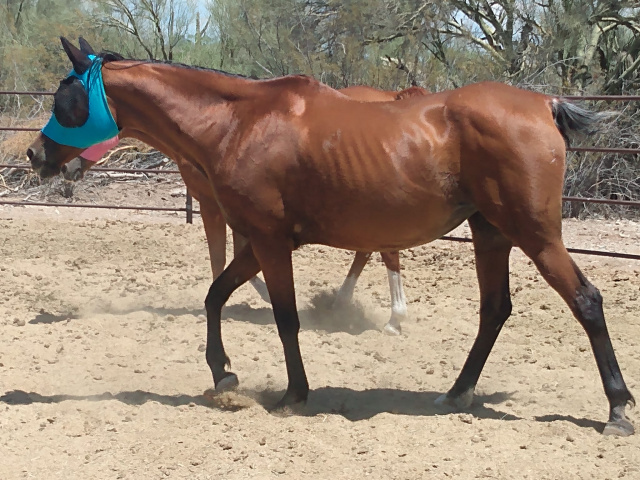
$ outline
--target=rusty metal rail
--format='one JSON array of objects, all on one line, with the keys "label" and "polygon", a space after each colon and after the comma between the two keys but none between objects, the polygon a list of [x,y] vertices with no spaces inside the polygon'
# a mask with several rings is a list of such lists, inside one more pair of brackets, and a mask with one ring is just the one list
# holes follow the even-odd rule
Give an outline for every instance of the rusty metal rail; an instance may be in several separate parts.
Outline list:
[{"label": "rusty metal rail", "polygon": [[[595,250],[585,249],[571,248],[567,248],[567,251],[571,253],[599,256],[628,259],[635,260],[640,260],[640,255],[636,254],[631,254],[618,252],[614,252]],[[464,237],[443,236],[437,240],[442,240],[466,243],[472,243],[472,239]]]},{"label": "rusty metal rail", "polygon": [[[29,206],[52,207],[67,207],[78,208],[101,209],[128,210],[151,211],[183,212],[200,214],[199,210],[188,209],[190,207],[156,207],[134,206],[111,205],[95,204],[64,204],[49,202],[36,202],[14,201],[8,201],[0,200],[0,205],[17,206]],[[187,222],[192,224],[192,221]]]},{"label": "rusty metal rail", "polygon": [[640,201],[622,200],[605,199],[601,199],[582,197],[562,197],[564,202],[575,203],[583,202],[584,203],[592,203],[601,204],[618,205],[625,206],[640,207]]},{"label": "rusty metal rail", "polygon": [[39,131],[43,128],[20,127],[0,127],[0,131]]},{"label": "rusty metal rail", "polygon": [[[173,207],[155,207],[133,206],[110,205],[100,204],[62,204],[50,202],[33,202],[0,200],[0,205],[21,206],[67,207],[107,209],[124,210],[153,211],[182,212],[186,212],[186,223],[193,224],[193,214],[200,214],[200,210],[194,210],[192,196],[187,190],[185,203],[185,207],[181,208]],[[95,167],[90,170],[94,171],[128,173],[159,174],[180,174],[179,170],[173,169],[169,170],[153,169],[134,169],[112,168]],[[0,168],[11,168],[21,170],[31,170],[31,165],[26,165],[0,164]]]},{"label": "rusty metal rail", "polygon": [[[640,201],[604,199],[600,199],[584,197],[562,197],[564,202],[578,203],[581,202],[585,203],[606,204],[625,206],[640,207]],[[133,173],[164,174],[180,174],[179,170],[144,169],[133,169],[111,168],[96,167],[90,169],[88,173],[97,171],[106,172]],[[16,164],[0,164],[0,168],[11,168],[25,170],[31,170],[31,166],[26,164]],[[58,204],[52,204],[47,206],[53,206]],[[64,206],[68,204],[60,204]]]},{"label": "rusty metal rail", "polygon": [[575,95],[559,95],[557,96],[568,100],[601,101],[640,101],[640,96],[636,95],[587,95],[583,96]]},{"label": "rusty metal rail", "polygon": [[39,96],[52,96],[56,93],[54,92],[42,91],[0,91],[0,95],[18,95]]},{"label": "rusty metal rail", "polygon": [[640,148],[622,148],[600,147],[568,147],[566,151],[579,152],[590,152],[605,153],[628,154],[640,154]]},{"label": "rusty metal rail", "polygon": [[[176,169],[169,169],[165,170],[161,169],[136,169],[116,168],[94,167],[87,172],[107,172],[130,173],[138,173],[161,174],[178,174],[181,172]],[[22,170],[31,170],[31,166],[27,164],[0,164],[0,168],[10,168]]]}]

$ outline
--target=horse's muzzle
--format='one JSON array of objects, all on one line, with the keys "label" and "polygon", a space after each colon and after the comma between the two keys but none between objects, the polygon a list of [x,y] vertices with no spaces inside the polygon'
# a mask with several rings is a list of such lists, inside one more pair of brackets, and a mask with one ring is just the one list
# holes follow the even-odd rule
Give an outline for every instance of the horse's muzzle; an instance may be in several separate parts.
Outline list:
[{"label": "horse's muzzle", "polygon": [[28,148],[26,154],[31,164],[32,168],[40,177],[44,179],[52,177],[60,173],[60,168],[56,165],[51,165],[46,162],[39,153],[32,148]]}]

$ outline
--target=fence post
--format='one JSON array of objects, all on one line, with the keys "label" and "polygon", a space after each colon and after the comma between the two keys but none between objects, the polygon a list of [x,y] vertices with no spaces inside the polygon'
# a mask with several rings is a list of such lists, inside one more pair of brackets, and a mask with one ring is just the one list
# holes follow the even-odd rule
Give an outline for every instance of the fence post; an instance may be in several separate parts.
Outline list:
[{"label": "fence post", "polygon": [[192,197],[189,191],[187,189],[186,198],[186,221],[189,225],[193,223],[193,212]]}]

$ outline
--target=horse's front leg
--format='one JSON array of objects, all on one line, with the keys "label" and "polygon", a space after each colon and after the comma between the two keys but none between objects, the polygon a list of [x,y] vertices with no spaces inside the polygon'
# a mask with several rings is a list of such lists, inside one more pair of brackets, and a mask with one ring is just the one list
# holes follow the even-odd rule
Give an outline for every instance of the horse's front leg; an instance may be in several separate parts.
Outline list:
[{"label": "horse's front leg", "polygon": [[[265,302],[270,303],[269,294],[266,285],[263,280],[257,276],[253,276],[249,281],[254,288]],[[233,237],[234,251],[234,255],[237,255],[247,243],[248,241],[245,237],[234,231],[232,231]]]},{"label": "horse's front leg", "polygon": [[479,212],[468,219],[472,232],[475,254],[477,275],[480,291],[480,324],[476,339],[458,377],[449,392],[439,397],[435,403],[463,409],[471,406],[476,386],[484,366],[504,324],[511,315],[512,307],[509,285],[509,260],[512,244],[500,231],[488,222]]},{"label": "horse's front leg", "polygon": [[212,373],[216,390],[221,391],[234,388],[238,385],[238,379],[234,373],[225,371],[225,366],[231,364],[225,352],[221,336],[221,314],[222,308],[230,296],[236,289],[258,273],[260,268],[250,244],[246,244],[229,265],[212,283],[205,301],[205,305],[207,313],[207,336],[206,359]]},{"label": "horse's front leg", "polygon": [[276,408],[307,401],[309,387],[302,360],[299,346],[298,337],[300,326],[296,305],[292,263],[292,243],[283,238],[279,241],[260,239],[259,242],[252,238],[253,250],[262,270],[270,296],[276,323],[284,351],[288,377],[288,386],[285,395],[278,403]]}]

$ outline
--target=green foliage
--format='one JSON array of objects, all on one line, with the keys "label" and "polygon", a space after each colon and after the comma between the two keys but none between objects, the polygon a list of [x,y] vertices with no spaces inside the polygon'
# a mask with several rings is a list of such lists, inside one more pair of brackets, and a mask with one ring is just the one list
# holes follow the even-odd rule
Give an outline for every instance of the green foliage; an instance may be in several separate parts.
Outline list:
[{"label": "green foliage", "polygon": [[[73,5],[64,0],[27,0],[11,2],[0,8],[0,25],[6,33],[0,37],[0,85],[2,89],[19,90],[37,90],[52,91],[60,79],[69,69],[68,59],[60,47],[59,36],[64,35],[75,39],[80,33],[91,40],[94,30],[86,11],[82,7],[82,3]],[[19,98],[11,96],[0,96],[0,113],[5,110],[14,108],[19,104],[24,107],[31,107],[39,99]]]},{"label": "green foliage", "polygon": [[566,93],[593,92],[622,93],[636,90],[639,84],[640,44],[639,6],[631,0],[612,2],[605,0],[550,0],[544,4],[533,0],[501,0],[491,3],[466,0],[452,0],[438,3],[419,0],[210,0],[207,12],[199,0],[86,0],[72,3],[65,0],[14,0],[0,6],[0,27],[4,33],[0,38],[0,79],[4,88],[49,88],[67,67],[56,37],[82,35],[101,47],[135,58],[156,58],[213,67],[257,77],[302,73],[312,75],[335,87],[362,83],[387,88],[402,88],[415,83],[437,90],[487,79],[501,80],[534,88],[542,86]]},{"label": "green foliage", "polygon": [[399,37],[381,41],[372,40],[374,32],[380,27],[377,20],[387,23],[386,7],[379,2],[356,0],[348,2],[312,2],[296,0],[272,0],[260,3],[247,0],[217,0],[211,7],[220,60],[218,67],[254,76],[268,76],[301,73],[311,75],[332,86],[339,87],[355,84],[364,84],[394,88],[405,87],[415,81],[415,73],[407,66],[404,53],[408,53],[413,63],[427,68],[430,72],[439,68],[425,54],[425,50],[415,38]]}]

